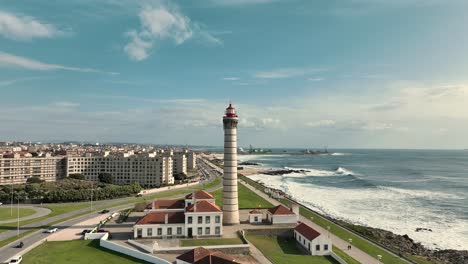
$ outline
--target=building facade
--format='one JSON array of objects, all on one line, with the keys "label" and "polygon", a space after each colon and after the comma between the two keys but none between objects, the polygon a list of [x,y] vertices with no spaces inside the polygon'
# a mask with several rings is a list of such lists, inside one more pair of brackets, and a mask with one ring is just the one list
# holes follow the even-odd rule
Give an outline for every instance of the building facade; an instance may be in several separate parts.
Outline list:
[{"label": "building facade", "polygon": [[190,170],[196,169],[196,153],[192,152],[188,152],[186,156],[187,158],[187,169],[192,169]]},{"label": "building facade", "polygon": [[65,173],[65,165],[63,157],[52,157],[49,153],[41,157],[34,157],[28,153],[14,153],[16,154],[0,155],[0,185],[21,184],[26,183],[29,178],[36,177],[44,181],[55,181],[58,179],[62,178]]},{"label": "building facade", "polygon": [[332,243],[329,237],[322,234],[304,223],[301,223],[295,227],[294,232],[294,237],[298,243],[308,251],[312,255],[316,255],[321,256],[326,255],[330,255],[332,250]]}]

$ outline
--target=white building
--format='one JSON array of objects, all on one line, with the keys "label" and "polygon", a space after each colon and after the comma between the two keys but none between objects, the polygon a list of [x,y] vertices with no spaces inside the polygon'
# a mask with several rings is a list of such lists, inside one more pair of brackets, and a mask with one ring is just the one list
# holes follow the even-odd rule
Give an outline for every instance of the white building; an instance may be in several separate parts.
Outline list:
[{"label": "white building", "polygon": [[306,249],[312,255],[316,255],[320,256],[325,255],[330,255],[332,250],[332,243],[330,238],[320,233],[311,227],[303,223],[301,223],[295,227],[294,232],[294,237],[299,244]]},{"label": "white building", "polygon": [[263,213],[260,211],[256,209],[255,209],[249,212],[249,223],[252,224],[261,224],[263,219]]},{"label": "white building", "polygon": [[293,211],[299,211],[294,208],[291,210],[288,208],[282,205],[278,205],[278,206],[268,209],[266,213],[267,217],[267,221],[271,223],[272,224],[296,224],[298,220],[299,213]]},{"label": "white building", "polygon": [[187,160],[187,169],[196,169],[196,154],[193,152],[189,152],[186,154]]},{"label": "white building", "polygon": [[203,263],[210,264],[239,264],[232,256],[225,254],[219,251],[213,251],[206,249],[202,247],[198,247],[184,253],[176,258],[176,264],[205,264]]},{"label": "white building", "polygon": [[134,238],[146,238],[193,237],[222,236],[223,232],[222,223],[222,212],[220,208],[214,204],[214,196],[202,190],[193,193],[186,196],[184,200],[155,200],[147,210],[148,213],[137,222],[134,226]]},{"label": "white building", "polygon": [[187,161],[186,154],[183,152],[178,152],[180,153],[175,153],[172,155],[173,165],[173,175],[175,175],[181,173],[187,174]]}]

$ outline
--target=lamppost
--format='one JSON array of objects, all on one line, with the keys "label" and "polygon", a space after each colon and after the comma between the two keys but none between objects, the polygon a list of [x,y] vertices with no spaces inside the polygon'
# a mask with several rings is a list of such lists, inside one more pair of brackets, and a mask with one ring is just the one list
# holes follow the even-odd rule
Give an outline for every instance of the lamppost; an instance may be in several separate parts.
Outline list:
[{"label": "lamppost", "polygon": [[330,228],[331,230],[330,226],[327,226],[328,234],[328,238],[330,238]]},{"label": "lamppost", "polygon": [[19,235],[19,192],[18,194],[18,198],[17,196],[18,201],[17,206],[17,238]]},{"label": "lamppost", "polygon": [[314,222],[314,217],[312,215],[310,218],[311,222]]},{"label": "lamppost", "polygon": [[382,258],[382,255],[377,255],[378,263],[379,264],[384,262],[381,262]]},{"label": "lamppost", "polygon": [[350,238],[348,239],[349,245],[349,250],[353,249],[352,248],[351,244],[352,246],[352,240],[353,242],[352,238]]}]

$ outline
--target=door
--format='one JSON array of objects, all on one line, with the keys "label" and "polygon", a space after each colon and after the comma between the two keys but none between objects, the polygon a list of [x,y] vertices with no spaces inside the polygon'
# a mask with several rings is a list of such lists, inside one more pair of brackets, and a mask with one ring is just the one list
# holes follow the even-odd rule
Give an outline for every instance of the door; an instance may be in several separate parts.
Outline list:
[{"label": "door", "polygon": [[188,228],[188,232],[187,236],[191,238],[193,237],[192,232],[192,228]]}]

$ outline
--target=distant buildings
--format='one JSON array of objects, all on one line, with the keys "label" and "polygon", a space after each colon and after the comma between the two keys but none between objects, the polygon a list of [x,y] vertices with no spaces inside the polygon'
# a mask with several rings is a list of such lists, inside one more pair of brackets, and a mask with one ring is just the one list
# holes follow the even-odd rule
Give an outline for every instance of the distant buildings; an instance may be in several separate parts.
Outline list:
[{"label": "distant buildings", "polygon": [[205,191],[200,190],[186,196],[184,200],[167,200],[163,199],[155,200],[147,210],[147,214],[137,221],[134,227],[134,238],[161,238],[184,237],[199,237],[222,236],[223,232],[222,220],[223,214],[220,208],[214,202],[214,197]]},{"label": "distant buildings", "polygon": [[[187,174],[187,160],[189,160],[190,166],[196,166],[196,154],[185,150],[179,152],[167,151],[135,153],[132,151],[119,152],[111,154],[109,151],[97,152],[86,152],[82,154],[76,149],[70,149],[65,151],[61,150],[55,151],[56,156],[52,156],[50,153],[36,152],[30,153],[24,150],[17,152],[11,152],[0,154],[0,185],[19,184],[26,183],[28,178],[37,177],[44,181],[55,181],[69,176],[73,174],[82,174],[86,180],[98,181],[99,174],[104,173],[108,173],[112,175],[115,184],[125,184],[138,183],[144,186],[152,186],[169,185],[174,183],[174,175],[181,173]],[[15,148],[8,145],[9,149]]]}]

